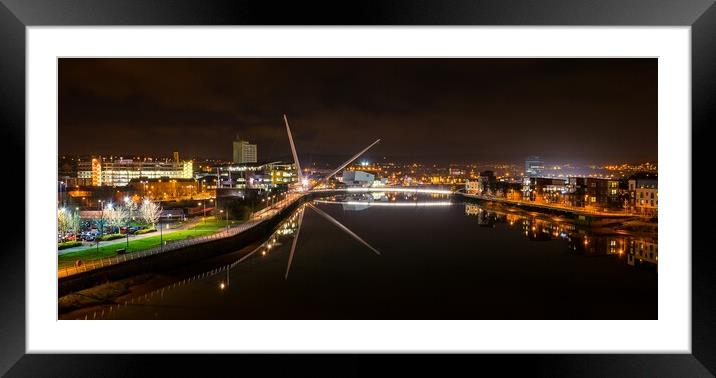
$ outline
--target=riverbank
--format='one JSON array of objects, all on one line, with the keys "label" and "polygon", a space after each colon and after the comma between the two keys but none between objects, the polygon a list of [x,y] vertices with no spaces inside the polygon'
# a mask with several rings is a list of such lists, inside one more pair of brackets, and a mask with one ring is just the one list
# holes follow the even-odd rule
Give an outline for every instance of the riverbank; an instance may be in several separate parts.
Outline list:
[{"label": "riverbank", "polygon": [[481,202],[485,202],[498,203],[521,208],[529,210],[564,214],[568,214],[576,217],[599,218],[629,218],[640,217],[639,215],[620,212],[593,211],[585,209],[552,204],[548,204],[529,202],[517,200],[512,200],[504,198],[492,197],[463,193],[456,193],[466,199]]},{"label": "riverbank", "polygon": [[265,218],[251,227],[231,236],[213,239],[206,242],[194,244],[172,250],[114,264],[59,278],[58,283],[58,295],[62,296],[107,283],[113,282],[143,274],[156,274],[177,269],[183,266],[197,263],[203,260],[230,253],[240,249],[272,233],[282,220],[294,210],[303,200],[299,200],[278,211],[275,215]]},{"label": "riverbank", "polygon": [[232,263],[246,256],[260,246],[260,241],[248,245],[237,251],[200,261],[190,265],[185,265],[173,270],[159,273],[144,274],[106,283],[62,296],[58,300],[58,318],[62,320],[83,319],[93,319],[93,314],[103,311],[107,311],[114,306],[122,305],[136,298],[143,296],[180,281],[188,279],[202,273],[208,272]]},{"label": "riverbank", "polygon": [[[564,213],[555,213],[532,210],[517,206],[513,206],[507,203],[495,201],[480,201],[480,205],[491,211],[506,215],[516,215],[529,218],[534,218],[549,222],[560,223],[567,223],[586,230],[593,234],[605,236],[610,235],[615,235],[647,238],[656,240],[658,237],[658,220],[655,218],[647,218],[635,216],[631,217],[618,217],[614,218],[605,216],[591,219],[587,222],[581,221],[575,216],[571,216]],[[472,201],[466,201],[467,205]]]},{"label": "riverbank", "polygon": [[[223,220],[217,220],[212,216],[205,219],[196,219],[173,229],[159,231],[138,235],[130,235],[127,242],[126,235],[119,239],[102,242],[98,245],[78,247],[58,252],[58,270],[68,267],[74,267],[77,260],[87,263],[106,258],[117,257],[117,249],[125,249],[127,254],[134,253],[157,247],[163,242],[172,242],[214,234],[225,229],[227,223]],[[243,222],[231,220],[228,225],[233,227]]]}]

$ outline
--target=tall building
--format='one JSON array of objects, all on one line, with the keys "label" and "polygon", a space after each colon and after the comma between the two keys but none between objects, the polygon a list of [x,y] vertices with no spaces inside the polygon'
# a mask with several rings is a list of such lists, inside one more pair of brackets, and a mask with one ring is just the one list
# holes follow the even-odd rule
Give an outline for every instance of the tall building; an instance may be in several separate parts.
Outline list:
[{"label": "tall building", "polygon": [[247,141],[238,139],[233,142],[233,163],[236,164],[257,163],[257,144],[251,144]]},{"label": "tall building", "polygon": [[525,161],[525,171],[524,175],[528,177],[539,177],[543,175],[544,169],[544,164],[539,156],[528,156]]}]

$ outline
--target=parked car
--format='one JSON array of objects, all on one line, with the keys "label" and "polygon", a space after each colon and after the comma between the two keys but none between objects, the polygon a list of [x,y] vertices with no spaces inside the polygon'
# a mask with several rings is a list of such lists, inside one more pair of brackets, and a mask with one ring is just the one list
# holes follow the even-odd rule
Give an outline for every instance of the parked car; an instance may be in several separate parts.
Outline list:
[{"label": "parked car", "polygon": [[133,226],[128,228],[130,229],[128,230],[129,234],[135,234],[136,232],[145,228],[144,226]]},{"label": "parked car", "polygon": [[81,232],[80,239],[81,239],[85,241],[92,241],[96,240],[96,239],[99,234],[99,232],[95,230],[90,230],[92,231],[86,231],[82,233]]}]

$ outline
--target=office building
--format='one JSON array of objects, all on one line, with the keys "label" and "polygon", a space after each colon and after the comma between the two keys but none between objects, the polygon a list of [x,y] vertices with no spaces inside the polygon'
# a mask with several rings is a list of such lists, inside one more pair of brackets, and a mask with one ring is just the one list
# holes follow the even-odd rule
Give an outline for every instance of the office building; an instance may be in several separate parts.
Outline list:
[{"label": "office building", "polygon": [[197,174],[196,177],[199,182],[211,177],[215,184],[216,188],[230,188],[243,189],[247,188],[256,189],[270,189],[282,186],[287,186],[298,181],[296,169],[295,165],[291,163],[275,162],[267,163],[239,164],[222,165],[209,167],[204,171]]},{"label": "office building", "polygon": [[233,164],[240,164],[257,163],[257,144],[251,144],[247,141],[238,139],[233,142]]},{"label": "office building", "polygon": [[[93,158],[88,161],[79,161],[78,166],[77,177],[78,185],[85,186],[126,186],[131,180],[143,178],[150,179],[157,179],[161,178],[172,179],[190,179],[193,175],[193,165],[192,161],[176,161],[145,159],[146,160]],[[178,159],[178,155],[176,152],[173,158]]]}]

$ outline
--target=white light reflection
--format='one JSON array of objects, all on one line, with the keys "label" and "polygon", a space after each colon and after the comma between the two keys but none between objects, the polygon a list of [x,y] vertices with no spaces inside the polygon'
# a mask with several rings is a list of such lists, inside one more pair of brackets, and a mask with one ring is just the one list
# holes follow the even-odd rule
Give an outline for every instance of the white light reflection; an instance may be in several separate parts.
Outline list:
[{"label": "white light reflection", "polygon": [[350,201],[337,201],[319,200],[315,200],[316,203],[333,204],[362,205],[367,206],[374,206],[397,207],[420,207],[443,206],[450,206],[454,203],[448,202],[382,202],[372,202]]},{"label": "white light reflection", "polygon": [[399,188],[383,187],[375,188],[353,187],[348,188],[338,189],[314,189],[313,192],[330,191],[335,191],[358,192],[389,192],[412,193],[441,194],[452,194],[455,192],[448,190],[439,189],[419,188]]}]

